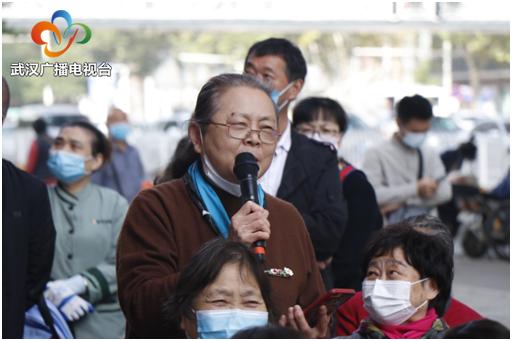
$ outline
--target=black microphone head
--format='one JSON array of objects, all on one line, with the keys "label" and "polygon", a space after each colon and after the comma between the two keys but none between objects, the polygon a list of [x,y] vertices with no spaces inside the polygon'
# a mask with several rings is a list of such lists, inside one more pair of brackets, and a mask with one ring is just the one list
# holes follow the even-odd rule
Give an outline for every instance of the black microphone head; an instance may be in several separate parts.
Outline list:
[{"label": "black microphone head", "polygon": [[247,177],[247,175],[252,175],[256,178],[259,170],[259,167],[255,158],[252,153],[246,152],[242,152],[236,156],[235,160],[235,164],[233,170],[238,179],[241,180]]}]

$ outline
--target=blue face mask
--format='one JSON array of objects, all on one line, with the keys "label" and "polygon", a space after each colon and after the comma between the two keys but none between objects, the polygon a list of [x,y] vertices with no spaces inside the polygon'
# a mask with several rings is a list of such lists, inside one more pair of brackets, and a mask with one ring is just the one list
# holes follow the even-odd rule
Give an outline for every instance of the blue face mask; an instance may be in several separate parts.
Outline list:
[{"label": "blue face mask", "polygon": [[231,338],[234,334],[240,330],[252,327],[263,326],[268,323],[268,312],[251,310],[229,309],[224,310],[202,310],[196,312],[197,328],[198,337],[202,339],[226,339]]},{"label": "blue face mask", "polygon": [[82,156],[72,153],[64,151],[51,151],[50,156],[48,160],[47,165],[54,176],[59,180],[67,184],[75,182],[88,174],[85,169],[85,165],[86,159]]},{"label": "blue face mask", "polygon": [[117,124],[112,124],[109,128],[110,133],[113,139],[121,141],[125,141],[128,135],[131,131],[132,129],[130,124],[126,123],[115,123]]},{"label": "blue face mask", "polygon": [[414,149],[419,148],[424,142],[427,136],[427,133],[420,133],[406,132],[402,138],[403,143],[410,147]]},{"label": "blue face mask", "polygon": [[283,90],[279,91],[275,89],[274,88],[271,92],[271,98],[278,110],[279,113],[285,105],[289,103],[289,101],[288,99],[284,101],[280,106],[279,104],[279,100],[282,95],[293,85],[293,82],[292,82],[288,84]]}]

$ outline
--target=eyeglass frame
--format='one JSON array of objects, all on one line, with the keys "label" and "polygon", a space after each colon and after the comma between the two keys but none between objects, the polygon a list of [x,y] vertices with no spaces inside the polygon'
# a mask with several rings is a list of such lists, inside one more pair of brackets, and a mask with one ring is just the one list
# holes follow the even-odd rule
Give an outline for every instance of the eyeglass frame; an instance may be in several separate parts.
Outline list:
[{"label": "eyeglass frame", "polygon": [[241,140],[243,140],[250,136],[252,132],[256,132],[261,142],[261,143],[265,144],[270,145],[274,143],[278,140],[281,135],[277,130],[270,128],[274,134],[275,138],[276,139],[272,142],[263,142],[265,141],[261,138],[261,134],[263,131],[263,129],[252,129],[249,127],[247,127],[247,132],[245,136],[241,138],[233,136],[230,132],[231,131],[231,127],[235,125],[236,124],[222,123],[217,122],[210,120],[207,121],[202,123],[207,125],[212,124],[218,126],[223,126],[228,128],[228,136],[234,139]]},{"label": "eyeglass frame", "polygon": [[323,130],[314,129],[307,131],[305,131],[299,128],[296,128],[297,131],[302,134],[309,134],[313,135],[316,134],[321,135],[319,136],[325,135],[333,137],[338,137],[342,134],[344,134],[340,131],[330,130],[321,131]]}]

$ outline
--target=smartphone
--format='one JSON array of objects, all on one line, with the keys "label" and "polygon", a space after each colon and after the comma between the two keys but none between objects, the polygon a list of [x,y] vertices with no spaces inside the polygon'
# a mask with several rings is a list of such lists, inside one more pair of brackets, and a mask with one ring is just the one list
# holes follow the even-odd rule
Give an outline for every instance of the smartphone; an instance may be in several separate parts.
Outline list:
[{"label": "smartphone", "polygon": [[435,179],[436,184],[438,185],[448,177],[449,173],[447,173],[442,176]]},{"label": "smartphone", "polygon": [[307,307],[303,311],[306,318],[310,324],[312,326],[316,325],[317,319],[317,314],[318,310],[322,305],[326,305],[328,315],[332,314],[336,309],[353,295],[355,294],[355,290],[351,289],[345,289],[335,288],[330,290]]}]

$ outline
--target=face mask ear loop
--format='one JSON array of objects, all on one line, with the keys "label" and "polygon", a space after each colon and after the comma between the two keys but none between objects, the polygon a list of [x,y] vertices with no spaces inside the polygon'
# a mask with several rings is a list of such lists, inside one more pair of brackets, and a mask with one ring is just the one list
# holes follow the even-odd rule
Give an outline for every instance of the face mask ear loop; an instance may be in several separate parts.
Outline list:
[{"label": "face mask ear loop", "polygon": [[[284,89],[280,91],[277,97],[277,102],[278,102],[281,96],[289,90],[294,83],[294,81],[293,81],[289,83]],[[290,102],[287,98],[281,105],[277,105],[278,112],[279,112]]]},{"label": "face mask ear loop", "polygon": [[416,283],[421,283],[425,281],[429,280],[429,277],[425,277],[425,278],[419,280],[411,283],[411,285],[418,284]]},{"label": "face mask ear loop", "polygon": [[420,309],[421,309],[422,306],[426,304],[428,304],[428,300],[425,300],[425,301],[418,306],[419,307],[415,307],[416,312]]}]

